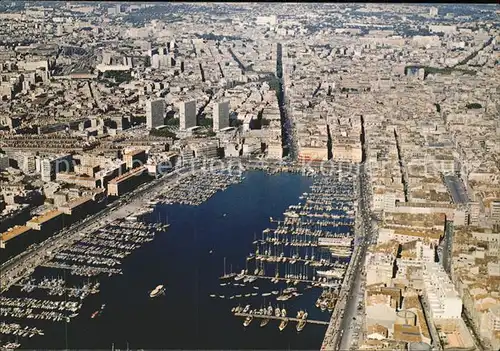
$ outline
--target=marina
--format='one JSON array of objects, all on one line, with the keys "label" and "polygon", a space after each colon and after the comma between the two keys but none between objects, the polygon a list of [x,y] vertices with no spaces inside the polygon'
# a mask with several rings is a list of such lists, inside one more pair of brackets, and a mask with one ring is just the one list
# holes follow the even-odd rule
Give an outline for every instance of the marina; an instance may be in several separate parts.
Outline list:
[{"label": "marina", "polygon": [[[60,324],[71,330],[71,339],[66,341],[74,348],[106,348],[113,343],[126,341],[142,347],[157,348],[166,346],[174,348],[189,347],[238,348],[243,342],[253,348],[261,348],[263,344],[276,349],[284,348],[285,339],[275,339],[271,334],[288,335],[286,340],[302,348],[319,348],[329,316],[336,292],[349,258],[333,255],[336,250],[353,247],[352,240],[343,246],[323,246],[318,240],[322,238],[348,238],[352,236],[352,218],[350,201],[342,201],[326,215],[321,215],[323,209],[303,208],[307,200],[321,201],[321,194],[317,194],[309,187],[322,181],[315,175],[305,178],[293,173],[269,176],[261,172],[246,172],[243,176],[233,175],[233,184],[242,183],[221,191],[220,183],[208,198],[197,201],[188,194],[183,202],[170,197],[171,204],[163,203],[171,189],[166,187],[153,194],[139,214],[133,213],[103,226],[52,255],[50,260],[37,269],[26,279],[20,281],[5,293],[5,297],[18,299],[15,304],[37,297],[35,306],[47,306],[40,308],[30,307],[33,301],[16,307],[6,300],[2,304],[6,323],[37,322],[34,327],[44,330],[44,335],[60,335],[60,338],[27,337],[4,333],[0,340],[1,345],[50,348],[66,347]],[[231,301],[256,305],[278,304],[288,310],[308,310],[310,315],[305,322],[295,316],[266,318],[252,315],[263,326],[254,331],[263,335],[257,340],[250,335],[240,323],[234,323],[234,312],[227,319],[223,312]],[[341,180],[329,194],[349,192],[348,180]],[[159,325],[169,328],[175,334],[164,340]],[[168,290],[160,288],[154,298],[149,295],[164,281],[169,281]],[[92,342],[78,331],[81,327],[96,335]],[[140,334],[131,329],[130,320],[141,321]],[[180,314],[197,317],[180,321],[173,317]],[[213,338],[222,332],[231,334],[231,338]],[[275,204],[266,201],[279,198],[278,211]],[[272,320],[280,323],[279,327],[270,328]],[[105,314],[98,306],[104,302],[106,306]],[[169,235],[156,235],[168,228]],[[333,276],[321,274],[328,271],[335,272]],[[61,300],[68,301],[68,305],[61,305]],[[246,320],[248,315],[236,316]],[[44,305],[42,301],[55,301]],[[211,322],[215,314],[217,322]],[[319,298],[321,303],[314,307]],[[196,338],[189,336],[192,331]]]},{"label": "marina", "polygon": [[43,289],[48,290],[47,293],[49,295],[55,295],[62,296],[66,294],[69,297],[78,297],[82,299],[91,294],[95,294],[99,292],[100,282],[90,283],[88,282],[83,284],[81,287],[67,287],[65,279],[59,278],[47,278],[45,277],[37,283],[36,279],[32,278],[26,279],[14,285],[21,288],[21,292],[29,293],[37,289]]},{"label": "marina", "polygon": [[[316,288],[323,289],[314,306],[323,311],[333,311],[340,286],[348,266],[354,243],[354,233],[355,203],[354,199],[355,185],[355,175],[346,173],[343,178],[326,177],[310,172],[313,182],[308,191],[299,196],[300,202],[289,206],[281,218],[269,218],[270,224],[276,224],[275,228],[267,227],[262,231],[259,239],[255,234],[253,244],[255,250],[246,257],[245,268],[239,273],[226,273],[226,259],[224,259],[224,274],[219,278],[230,282],[220,284],[221,287],[231,285],[230,281],[252,284],[263,280],[279,286],[279,293],[273,294],[277,290],[260,294],[262,298],[284,302],[305,294]],[[269,319],[281,319],[280,331],[286,328],[288,321],[301,321],[289,317],[269,316],[262,308],[247,314],[245,310],[234,312],[235,316],[246,317],[244,326],[248,326],[254,317],[266,320],[263,324],[267,324]],[[238,294],[228,296],[229,299],[253,297],[258,294]],[[215,293],[209,296],[223,299],[227,296]],[[317,320],[314,324],[327,325],[326,321]],[[307,287],[300,292],[296,288],[299,284]],[[301,330],[305,327],[303,323],[296,328]],[[234,282],[234,286],[240,285]]]},{"label": "marina", "polygon": [[[54,254],[52,259],[40,265],[32,275],[39,269],[55,269],[57,276],[41,277],[29,276],[12,285],[23,295],[35,294],[48,296],[44,298],[0,296],[0,316],[11,321],[29,320],[43,322],[60,322],[69,323],[80,314],[84,299],[88,297],[99,293],[101,284],[99,280],[102,276],[110,276],[123,274],[122,268],[118,268],[128,256],[142,245],[153,240],[156,234],[167,229],[169,224],[161,223],[148,223],[144,221],[130,221],[118,220],[101,228],[71,245]],[[18,323],[3,323],[0,327],[0,340],[4,347],[12,349],[21,346],[24,339],[45,334],[35,327],[29,328],[21,328]],[[92,319],[98,316],[102,311],[92,313]],[[76,285],[69,285],[68,280],[77,281]],[[17,337],[15,342],[8,338],[12,336]],[[63,300],[54,300],[53,297],[65,298]],[[6,337],[9,342],[3,342]],[[87,277],[85,282],[82,277]]]},{"label": "marina", "polygon": [[15,323],[8,323],[2,322],[0,325],[0,334],[17,336],[24,337],[28,337],[30,338],[36,335],[44,335],[44,331],[35,327],[24,326],[24,327],[19,324]]},{"label": "marina", "polygon": [[230,186],[240,183],[244,178],[243,176],[234,174],[230,171],[214,171],[212,172],[195,174],[178,181],[170,188],[155,202],[165,204],[170,204],[199,205],[206,201],[216,193],[219,191],[224,191]]}]

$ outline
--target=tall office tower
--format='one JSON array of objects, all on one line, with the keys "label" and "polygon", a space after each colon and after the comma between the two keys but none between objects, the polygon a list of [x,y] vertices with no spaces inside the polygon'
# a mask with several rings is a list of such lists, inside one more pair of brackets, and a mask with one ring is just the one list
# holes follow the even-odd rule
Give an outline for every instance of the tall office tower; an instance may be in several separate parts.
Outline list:
[{"label": "tall office tower", "polygon": [[117,4],[116,6],[116,10],[115,10],[116,12],[114,13],[119,14],[121,13],[121,4]]},{"label": "tall office tower", "polygon": [[148,100],[146,103],[146,120],[147,128],[150,129],[160,126],[164,124],[164,103],[163,99],[159,99],[155,100]]},{"label": "tall office tower", "polygon": [[218,131],[229,126],[229,101],[223,101],[225,102],[214,103],[213,108],[213,129],[214,131]]},{"label": "tall office tower", "polygon": [[429,12],[430,16],[435,17],[438,15],[438,8],[436,7],[431,7]]},{"label": "tall office tower", "polygon": [[196,106],[196,101],[194,100],[190,100],[192,101],[187,101],[181,102],[180,107],[180,130],[184,130],[188,128],[196,126],[196,113],[197,115]]}]

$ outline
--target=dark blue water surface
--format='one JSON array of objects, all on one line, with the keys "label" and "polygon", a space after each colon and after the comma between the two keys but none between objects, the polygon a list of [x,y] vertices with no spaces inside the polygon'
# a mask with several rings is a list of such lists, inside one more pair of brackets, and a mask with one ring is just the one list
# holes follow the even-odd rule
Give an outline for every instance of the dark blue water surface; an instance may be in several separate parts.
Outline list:
[{"label": "dark blue water surface", "polygon": [[[252,243],[255,235],[260,236],[263,229],[270,226],[269,217],[283,218],[282,212],[290,205],[298,202],[298,196],[307,190],[312,183],[311,179],[292,174],[267,175],[261,172],[248,172],[243,182],[218,193],[199,207],[175,205],[158,205],[151,218],[160,217],[171,225],[167,232],[159,233],[154,240],[136,251],[123,262],[123,275],[101,278],[101,293],[86,298],[80,314],[69,323],[44,323],[45,336],[24,341],[22,346],[28,348],[110,349],[113,343],[116,348],[136,348],[231,349],[319,349],[326,327],[309,324],[298,334],[292,321],[283,332],[278,331],[278,321],[272,321],[263,328],[259,327],[259,320],[255,319],[247,329],[242,326],[243,319],[232,316],[230,309],[239,304],[244,305],[248,303],[255,307],[276,303],[274,296],[263,298],[260,293],[284,288],[284,285],[259,280],[244,287],[220,286],[219,276],[223,274],[225,256],[228,270],[231,264],[234,272],[244,269],[246,256],[254,250]],[[328,320],[329,314],[313,306],[321,291],[317,289],[312,289],[298,298],[280,303],[294,316],[299,309],[307,309],[310,319]],[[159,284],[166,285],[166,295],[154,299],[149,298],[149,291]],[[230,295],[260,292],[256,297],[228,300]],[[92,320],[89,316],[105,302],[106,307],[101,317]],[[63,273],[45,268],[37,270],[37,275],[44,275],[51,270],[55,276]],[[208,297],[212,294],[225,295],[225,299]],[[258,291],[251,286],[260,286]],[[22,322],[31,325],[31,320]]]}]

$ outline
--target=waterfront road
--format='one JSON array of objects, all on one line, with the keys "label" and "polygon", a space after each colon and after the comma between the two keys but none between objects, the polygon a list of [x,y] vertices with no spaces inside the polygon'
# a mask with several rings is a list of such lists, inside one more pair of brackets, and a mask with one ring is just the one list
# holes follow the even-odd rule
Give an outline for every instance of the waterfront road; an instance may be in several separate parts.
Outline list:
[{"label": "waterfront road", "polygon": [[365,262],[367,249],[370,243],[374,242],[377,232],[374,226],[374,222],[370,213],[368,188],[369,184],[365,170],[365,164],[361,164],[360,169],[359,206],[361,231],[360,236],[363,239],[359,241],[359,248],[354,276],[350,292],[347,303],[345,307],[344,317],[340,328],[344,331],[339,343],[339,350],[357,349],[357,342],[362,339],[361,335],[362,331],[362,325],[364,321],[364,308],[365,272]]},{"label": "waterfront road", "polygon": [[355,347],[361,328],[359,325],[363,318],[358,308],[362,304],[364,292],[364,262],[368,245],[373,242],[376,233],[371,218],[369,207],[369,184],[366,173],[365,164],[360,164],[357,192],[358,198],[358,210],[356,216],[356,246],[339,295],[339,299],[332,314],[332,317],[322,345],[322,350],[348,350],[354,346]]}]

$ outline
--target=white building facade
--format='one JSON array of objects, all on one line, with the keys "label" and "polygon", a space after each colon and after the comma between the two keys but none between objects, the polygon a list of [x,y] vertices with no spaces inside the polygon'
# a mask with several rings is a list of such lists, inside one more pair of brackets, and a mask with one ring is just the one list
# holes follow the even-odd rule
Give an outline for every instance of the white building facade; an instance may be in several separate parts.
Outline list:
[{"label": "white building facade", "polygon": [[427,298],[429,305],[432,319],[457,319],[461,318],[462,308],[462,301],[451,281],[441,265],[435,262],[425,262],[423,272],[424,292]]}]

